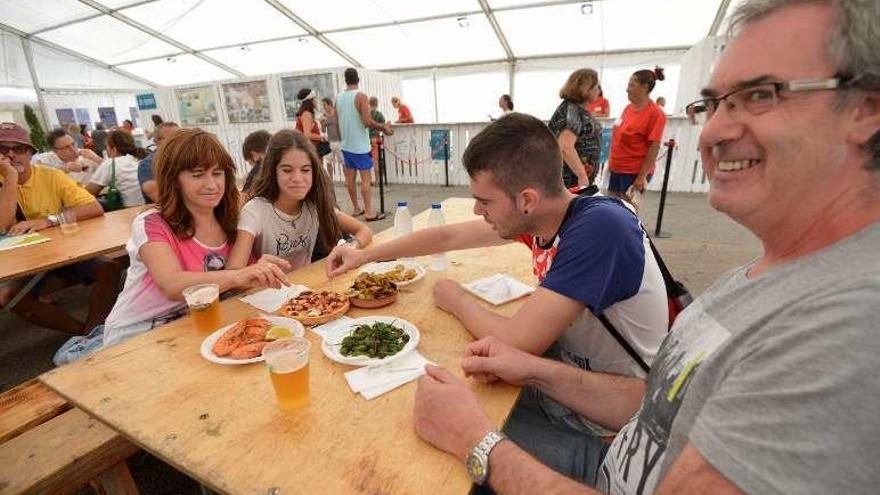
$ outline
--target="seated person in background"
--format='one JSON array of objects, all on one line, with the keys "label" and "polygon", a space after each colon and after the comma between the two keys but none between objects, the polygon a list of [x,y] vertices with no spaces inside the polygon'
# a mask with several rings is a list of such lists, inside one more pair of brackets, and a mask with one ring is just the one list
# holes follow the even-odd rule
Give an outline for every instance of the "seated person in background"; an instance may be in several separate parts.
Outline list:
[{"label": "seated person in background", "polygon": [[235,185],[235,165],[215,136],[199,129],[180,129],[166,142],[155,163],[156,173],[160,193],[156,205],[140,214],[133,221],[131,238],[126,247],[131,261],[124,287],[105,324],[95,327],[88,336],[70,339],[56,353],[54,361],[59,365],[74,361],[103,346],[111,346],[182,316],[187,308],[181,291],[190,286],[208,283],[218,284],[221,291],[242,287],[279,287],[288,284],[281,269],[272,263],[258,263],[238,270],[225,269],[238,218],[239,193]]},{"label": "seated person in background", "polygon": [[92,151],[87,149],[80,149],[71,135],[63,129],[55,129],[47,135],[47,141],[52,151],[36,154],[32,158],[32,162],[59,169],[65,172],[78,184],[86,184],[90,176],[101,163],[103,159]]},{"label": "seated person in background", "polygon": [[283,259],[287,270],[296,269],[309,264],[317,244],[324,253],[329,253],[345,233],[353,235],[355,245],[362,247],[371,243],[372,233],[368,227],[334,207],[332,187],[313,146],[301,132],[285,129],[278,132],[270,139],[260,173],[255,181],[240,215],[237,235],[228,266],[234,268],[245,266],[251,258]]},{"label": "seated person in background", "polygon": [[403,103],[399,98],[395,96],[391,100],[393,107],[398,110],[398,119],[396,123],[406,124],[410,123],[414,123],[414,119],[412,114],[408,106]]},{"label": "seated person in background", "polygon": [[[371,261],[504,244],[515,240],[523,243],[532,251],[533,270],[541,285],[512,318],[488,310],[469,295],[458,283],[445,278],[435,283],[434,304],[456,316],[476,339],[491,335],[530,353],[540,355],[556,343],[562,361],[579,368],[600,372],[613,379],[619,375],[643,379],[645,375],[638,362],[619,344],[597,317],[603,314],[648,365],[668,331],[668,308],[664,282],[638,218],[617,199],[573,195],[564,188],[561,175],[561,151],[551,131],[539,120],[526,114],[512,113],[492,123],[472,139],[462,157],[475,201],[474,211],[485,219],[424,229],[398,239],[361,250],[340,246],[328,256],[328,276],[335,276]],[[508,422],[507,433],[523,442],[533,454],[568,475],[592,481],[607,445],[600,437],[612,435],[614,431],[583,417],[529,387]],[[577,458],[588,458],[589,466],[578,464]]]},{"label": "seated person in background", "polygon": [[[3,181],[0,220],[0,230],[16,235],[39,231],[59,224],[58,214],[65,208],[71,208],[79,221],[103,215],[103,210],[94,197],[59,170],[31,163],[31,155],[36,150],[31,143],[27,130],[13,123],[1,123],[0,128],[0,169]],[[13,308],[13,312],[33,323],[48,328],[73,334],[81,334],[105,319],[117,295],[121,268],[119,264],[103,257],[51,270],[42,281]],[[89,310],[85,323],[77,320],[61,309],[41,301],[38,296],[45,298],[57,289],[76,284],[94,283],[89,299]],[[0,286],[0,306],[6,306],[24,286],[24,281],[16,280]],[[10,201],[11,191],[15,191],[15,201]]]},{"label": "seated person in background", "polygon": [[108,133],[103,122],[97,122],[95,125],[95,129],[92,133],[92,142],[93,150],[99,157],[103,157],[106,149],[106,138]]},{"label": "seated person in background", "polygon": [[107,138],[106,147],[109,158],[102,163],[94,173],[85,187],[91,194],[97,196],[110,182],[115,175],[116,188],[121,192],[124,207],[129,207],[143,205],[145,201],[138,180],[138,165],[140,160],[146,158],[147,152],[144,148],[136,148],[132,135],[124,131],[116,130],[110,132]]},{"label": "seated person in background", "polygon": [[[153,134],[153,139],[156,146],[156,150],[145,158],[140,161],[138,165],[137,177],[139,182],[142,194],[146,203],[155,203],[158,198],[158,188],[154,176],[153,166],[155,157],[165,141],[179,128],[178,124],[171,122],[161,122],[156,125]],[[153,117],[158,117],[158,115],[153,115]]]},{"label": "seated person in background", "polygon": [[266,154],[266,148],[272,135],[267,130],[259,130],[251,133],[245,138],[242,147],[242,154],[246,162],[252,166],[246,177],[242,191],[246,194],[250,191],[256,178],[260,172],[262,162]]},{"label": "seated person in background", "polygon": [[[538,463],[513,442],[503,441],[468,458],[474,475],[487,474],[490,487],[502,494],[564,493],[569,494],[872,494],[880,485],[880,423],[877,419],[880,383],[876,376],[880,342],[877,314],[880,297],[880,68],[879,2],[875,0],[745,0],[733,12],[726,44],[700,100],[687,106],[689,114],[700,119],[702,166],[710,182],[709,204],[756,234],[764,247],[760,257],[724,275],[681,313],[656,356],[647,382],[566,368],[519,353],[493,339],[470,344],[461,368],[483,382],[497,377],[512,383],[534,383],[583,414],[619,430],[601,468],[596,490],[580,485]],[[464,460],[494,427],[467,386],[448,371],[430,366],[416,393],[415,429],[424,439]]]}]

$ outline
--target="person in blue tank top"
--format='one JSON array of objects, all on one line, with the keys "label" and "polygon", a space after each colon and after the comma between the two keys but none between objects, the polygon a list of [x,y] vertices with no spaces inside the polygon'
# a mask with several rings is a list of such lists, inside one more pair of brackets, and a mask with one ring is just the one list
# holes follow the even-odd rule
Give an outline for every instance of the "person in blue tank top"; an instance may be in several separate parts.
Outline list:
[{"label": "person in blue tank top", "polygon": [[[393,131],[390,125],[376,122],[371,116],[368,96],[358,90],[359,76],[355,68],[347,68],[344,73],[347,90],[337,96],[336,104],[342,143],[343,167],[346,185],[353,206],[352,215],[356,217],[364,214],[367,222],[384,219],[384,214],[375,212],[372,207],[370,172],[373,166],[369,129],[380,131],[392,136]],[[359,206],[355,184],[358,173],[361,178],[361,193],[364,204],[363,210]]]}]

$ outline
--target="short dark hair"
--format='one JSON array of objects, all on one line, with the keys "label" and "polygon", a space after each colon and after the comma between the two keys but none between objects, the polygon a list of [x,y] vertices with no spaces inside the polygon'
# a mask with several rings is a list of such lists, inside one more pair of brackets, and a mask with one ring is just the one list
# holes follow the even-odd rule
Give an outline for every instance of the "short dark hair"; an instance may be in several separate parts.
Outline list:
[{"label": "short dark hair", "polygon": [[245,139],[242,146],[242,153],[245,159],[249,161],[251,152],[265,152],[271,136],[269,132],[265,130],[259,130],[249,134]]},{"label": "short dark hair", "polygon": [[151,119],[155,126],[157,126],[163,122],[161,115],[157,114],[153,114],[152,116],[151,114]]},{"label": "short dark hair", "polygon": [[491,123],[472,139],[464,152],[463,163],[471,179],[480,172],[490,172],[494,181],[512,198],[526,188],[536,188],[551,197],[556,197],[564,192],[562,176],[562,155],[556,139],[548,127],[540,120],[530,115],[519,113],[511,113]]},{"label": "short dark hair", "polygon": [[514,104],[510,95],[506,94],[502,94],[501,98],[506,104],[509,110],[512,111],[514,110]]},{"label": "short dark hair", "polygon": [[354,68],[347,68],[344,72],[344,80],[347,85],[353,85],[359,83],[359,76],[357,70]]},{"label": "short dark hair", "polygon": [[70,134],[65,129],[59,128],[54,128],[46,137],[47,143],[54,148],[55,142],[58,138],[59,139]]}]

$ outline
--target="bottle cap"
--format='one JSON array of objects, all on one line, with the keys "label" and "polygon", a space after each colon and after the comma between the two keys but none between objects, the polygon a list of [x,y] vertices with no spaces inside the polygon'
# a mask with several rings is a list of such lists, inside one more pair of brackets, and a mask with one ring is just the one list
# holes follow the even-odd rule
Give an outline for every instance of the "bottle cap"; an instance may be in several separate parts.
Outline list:
[{"label": "bottle cap", "polygon": [[407,201],[398,201],[397,204],[398,207],[407,207]]},{"label": "bottle cap", "polygon": [[433,203],[432,202],[431,208],[434,209],[441,209],[442,206],[441,203],[437,202]]}]

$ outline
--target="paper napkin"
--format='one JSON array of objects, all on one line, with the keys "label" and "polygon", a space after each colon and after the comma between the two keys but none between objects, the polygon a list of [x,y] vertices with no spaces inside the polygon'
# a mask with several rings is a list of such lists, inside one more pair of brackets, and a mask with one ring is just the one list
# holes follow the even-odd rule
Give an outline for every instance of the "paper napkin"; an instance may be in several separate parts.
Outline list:
[{"label": "paper napkin", "polygon": [[282,287],[279,289],[268,288],[250,295],[239,298],[242,301],[263,311],[271,313],[276,311],[281,307],[283,303],[305,291],[311,290],[307,287],[302,285],[293,285],[286,287]]},{"label": "paper napkin", "polygon": [[535,289],[534,287],[527,285],[506,274],[496,274],[491,276],[476,280],[468,283],[462,284],[463,288],[474,295],[494,305],[501,305],[532,293]]},{"label": "paper napkin", "polygon": [[345,373],[345,378],[353,392],[361,394],[365,399],[370,400],[422,376],[425,372],[424,368],[426,364],[434,364],[415,351],[386,364],[371,366],[367,366]]}]

